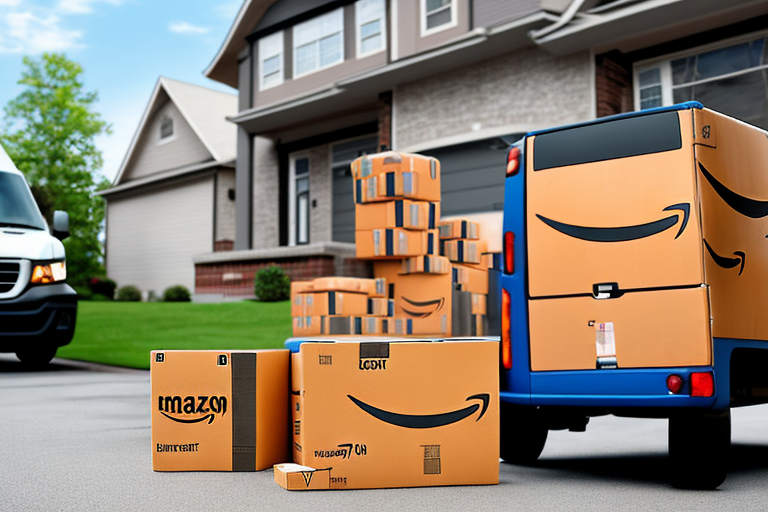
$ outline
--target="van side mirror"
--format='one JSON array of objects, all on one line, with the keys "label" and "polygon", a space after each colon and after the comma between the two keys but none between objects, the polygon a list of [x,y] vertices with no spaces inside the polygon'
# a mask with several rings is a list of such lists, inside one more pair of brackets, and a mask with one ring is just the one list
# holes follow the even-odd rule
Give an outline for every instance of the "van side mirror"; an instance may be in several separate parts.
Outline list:
[{"label": "van side mirror", "polygon": [[53,218],[53,231],[52,235],[56,238],[62,241],[68,237],[69,237],[69,217],[67,212],[61,211],[54,211]]}]

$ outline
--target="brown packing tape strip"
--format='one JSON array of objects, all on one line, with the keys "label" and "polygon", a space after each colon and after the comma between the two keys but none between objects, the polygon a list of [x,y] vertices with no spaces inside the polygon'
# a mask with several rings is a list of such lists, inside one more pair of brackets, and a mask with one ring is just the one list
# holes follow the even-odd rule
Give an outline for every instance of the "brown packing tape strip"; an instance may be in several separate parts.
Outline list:
[{"label": "brown packing tape strip", "polygon": [[235,353],[230,355],[232,382],[232,410],[233,418],[232,451],[232,471],[255,471],[256,463],[256,385],[257,355],[253,353]]}]

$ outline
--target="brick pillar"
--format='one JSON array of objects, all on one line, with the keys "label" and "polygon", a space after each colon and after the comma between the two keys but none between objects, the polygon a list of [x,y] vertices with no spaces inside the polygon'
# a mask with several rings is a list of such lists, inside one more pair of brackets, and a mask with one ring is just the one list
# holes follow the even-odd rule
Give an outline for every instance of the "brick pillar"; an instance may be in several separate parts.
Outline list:
[{"label": "brick pillar", "polygon": [[597,117],[601,117],[633,111],[633,103],[632,64],[623,53],[613,49],[613,51],[601,54],[595,56],[596,62],[596,71],[595,75]]},{"label": "brick pillar", "polygon": [[378,109],[378,135],[379,139],[378,144],[379,151],[385,151],[391,149],[391,144],[392,124],[391,120],[392,114],[392,91],[388,91],[379,94]]}]

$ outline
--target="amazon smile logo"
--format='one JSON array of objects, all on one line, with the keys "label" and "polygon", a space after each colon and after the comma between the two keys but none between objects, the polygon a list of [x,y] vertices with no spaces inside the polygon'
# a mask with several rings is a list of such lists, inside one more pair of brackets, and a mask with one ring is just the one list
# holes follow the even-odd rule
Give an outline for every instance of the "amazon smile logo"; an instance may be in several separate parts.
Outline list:
[{"label": "amazon smile logo", "polygon": [[556,221],[537,214],[536,215],[541,221],[557,231],[571,237],[587,241],[598,242],[621,242],[641,239],[658,234],[676,225],[679,217],[682,217],[681,225],[675,237],[676,240],[683,232],[689,219],[690,207],[689,203],[680,203],[665,207],[663,211],[681,210],[682,215],[672,215],[656,221],[640,225],[616,227],[589,227],[572,225]]},{"label": "amazon smile logo", "polygon": [[739,276],[741,275],[744,269],[745,261],[745,253],[742,251],[736,251],[733,253],[736,258],[730,258],[718,255],[704,238],[704,243],[710,255],[715,263],[719,266],[726,269],[730,269],[740,265]]},{"label": "amazon smile logo", "polygon": [[[188,424],[207,422],[209,425],[213,422],[217,414],[225,415],[227,408],[227,397],[223,396],[158,396],[158,410],[162,415],[171,420],[176,422]],[[171,415],[182,415],[180,417]]]},{"label": "amazon smile logo", "polygon": [[425,318],[441,310],[444,304],[445,300],[444,298],[440,298],[426,301],[415,301],[402,296],[402,298],[409,306],[408,310],[404,307],[402,308],[405,313],[416,318]]},{"label": "amazon smile logo", "polygon": [[346,396],[357,406],[365,412],[383,422],[402,427],[415,429],[434,428],[449,425],[465,419],[480,409],[480,413],[476,421],[479,421],[485,413],[488,407],[490,399],[490,394],[478,394],[467,397],[466,401],[479,400],[482,404],[476,403],[461,409],[444,413],[428,415],[418,415],[404,414],[393,412],[383,410],[368,404],[350,395]]},{"label": "amazon smile logo", "polygon": [[753,219],[762,218],[768,216],[768,201],[762,201],[745,197],[731,190],[721,183],[707,170],[705,166],[699,163],[699,167],[702,174],[722,200],[731,208],[735,211],[743,215]]}]

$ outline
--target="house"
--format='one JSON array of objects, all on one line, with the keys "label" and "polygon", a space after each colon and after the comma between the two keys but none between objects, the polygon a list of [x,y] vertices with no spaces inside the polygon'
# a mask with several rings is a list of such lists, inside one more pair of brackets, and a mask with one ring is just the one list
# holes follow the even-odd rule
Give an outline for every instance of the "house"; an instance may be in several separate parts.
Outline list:
[{"label": "house", "polygon": [[[234,251],[195,256],[198,293],[249,294],[253,271],[273,261],[285,267],[295,278],[327,274],[364,275],[366,267],[354,264],[354,220],[349,163],[359,155],[387,148],[436,156],[443,164],[443,215],[494,211],[502,208],[505,156],[508,144],[527,131],[693,99],[714,109],[768,128],[768,90],[765,79],[768,25],[768,3],[764,0],[374,0],[245,0],[222,46],[204,73],[207,77],[238,89],[238,112],[228,118],[237,128],[235,228]],[[229,288],[225,278],[235,276],[238,285]]]},{"label": "house", "polygon": [[181,285],[194,290],[194,268],[192,257],[197,254],[231,250],[234,244],[236,128],[224,118],[237,113],[237,96],[162,77],[158,80],[111,188],[100,193],[106,200],[106,266],[108,275],[120,286],[133,285],[141,289],[145,297],[160,296],[168,286]]}]

